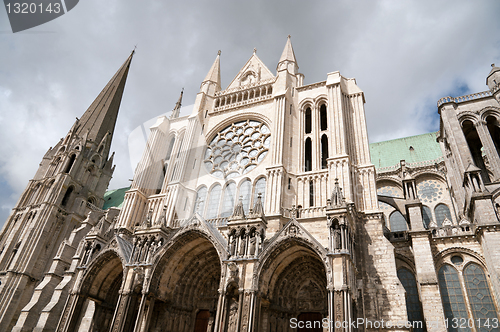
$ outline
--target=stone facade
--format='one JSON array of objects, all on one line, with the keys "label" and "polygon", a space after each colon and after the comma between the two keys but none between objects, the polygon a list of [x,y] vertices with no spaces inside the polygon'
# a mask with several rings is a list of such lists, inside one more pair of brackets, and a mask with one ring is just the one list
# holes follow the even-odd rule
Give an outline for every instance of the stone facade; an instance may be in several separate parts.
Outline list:
[{"label": "stone facade", "polygon": [[[489,92],[438,101],[442,129],[435,135],[442,149],[441,158],[413,163],[402,160],[396,165],[378,169],[371,163],[364,109],[364,94],[354,80],[329,72],[325,81],[304,85],[289,37],[274,74],[261,61],[255,52],[224,91],[220,81],[220,52],[202,84],[190,115],[179,117],[182,93],[170,117],[160,117],[152,128],[143,156],[121,207],[102,210],[104,192],[112,173],[112,158],[107,157],[115,121],[102,121],[117,114],[131,56],[60,145],[48,152],[35,179],[30,183],[1,234],[0,324],[3,330],[22,331],[305,331],[300,324],[323,321],[320,327],[306,331],[414,330],[445,331],[445,318],[468,318],[497,319],[500,267],[494,262],[500,255],[498,224],[500,163],[499,95],[500,68],[494,67],[487,80]],[[53,180],[61,184],[52,196],[39,194],[36,187]],[[387,326],[387,322],[398,323],[411,321],[416,325]],[[87,129],[88,117],[102,119]],[[31,221],[36,210],[45,223]],[[105,107],[103,94],[115,99]],[[363,320],[372,322],[360,325],[344,323]],[[25,256],[35,259],[31,265]]]}]

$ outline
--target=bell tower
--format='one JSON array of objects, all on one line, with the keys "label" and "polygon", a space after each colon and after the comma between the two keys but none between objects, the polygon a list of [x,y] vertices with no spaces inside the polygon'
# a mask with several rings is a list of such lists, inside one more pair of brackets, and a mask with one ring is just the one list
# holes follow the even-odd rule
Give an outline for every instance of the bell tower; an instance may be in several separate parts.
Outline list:
[{"label": "bell tower", "polygon": [[[113,160],[114,153],[110,155],[110,147],[118,113],[130,65],[134,52],[132,53],[79,120],[78,117],[69,132],[53,147],[46,152],[34,177],[30,181],[18,201],[0,234],[0,331],[10,331],[24,306],[28,303],[36,286],[47,272],[61,244],[75,228],[79,227],[89,212],[93,210],[100,211],[104,203],[103,197],[114,171]],[[70,260],[62,262],[60,274],[69,267]],[[36,315],[36,308],[32,308],[31,312]],[[36,304],[43,307],[41,303]]]}]

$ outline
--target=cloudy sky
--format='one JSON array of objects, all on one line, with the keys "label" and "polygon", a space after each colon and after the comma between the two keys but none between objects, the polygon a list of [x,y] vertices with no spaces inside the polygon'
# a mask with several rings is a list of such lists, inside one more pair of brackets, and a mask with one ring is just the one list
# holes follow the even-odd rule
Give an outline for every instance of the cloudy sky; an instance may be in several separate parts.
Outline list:
[{"label": "cloudy sky", "polygon": [[132,63],[116,127],[113,145],[117,167],[109,188],[127,187],[132,174],[128,144],[129,133],[146,121],[172,109],[181,89],[185,88],[184,105],[192,104],[201,82],[221,49],[222,87],[227,86],[256,48],[258,55],[273,73],[289,33],[291,38],[301,72],[305,75],[305,84],[325,80],[328,72],[339,70],[344,77],[356,77],[358,85],[365,91],[368,128],[371,142],[436,131],[439,127],[436,105],[437,99],[450,95],[455,96],[486,90],[485,79],[492,63],[500,63],[500,1],[268,1],[168,1],[82,0],[73,10],[55,20],[24,32],[12,34],[5,9],[0,9],[0,162],[0,225],[4,222],[27,183],[33,176],[46,150],[66,134],[76,117],[80,117],[137,44],[137,51]]}]

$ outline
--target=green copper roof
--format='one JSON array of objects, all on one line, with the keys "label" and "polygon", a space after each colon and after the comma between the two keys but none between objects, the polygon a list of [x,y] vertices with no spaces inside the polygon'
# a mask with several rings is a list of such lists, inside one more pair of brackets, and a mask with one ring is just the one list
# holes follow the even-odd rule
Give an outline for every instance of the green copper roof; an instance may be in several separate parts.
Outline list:
[{"label": "green copper roof", "polygon": [[124,200],[125,192],[129,190],[131,188],[129,187],[125,187],[127,188],[123,188],[112,190],[107,191],[104,195],[104,203],[103,210],[107,210],[108,208],[113,207],[121,208]]},{"label": "green copper roof", "polygon": [[372,163],[374,164],[377,169],[385,167],[394,166],[400,163],[401,160],[405,160],[407,164],[410,163],[421,162],[435,160],[442,157],[442,152],[439,144],[436,140],[438,132],[430,133],[375,143],[369,145]]}]

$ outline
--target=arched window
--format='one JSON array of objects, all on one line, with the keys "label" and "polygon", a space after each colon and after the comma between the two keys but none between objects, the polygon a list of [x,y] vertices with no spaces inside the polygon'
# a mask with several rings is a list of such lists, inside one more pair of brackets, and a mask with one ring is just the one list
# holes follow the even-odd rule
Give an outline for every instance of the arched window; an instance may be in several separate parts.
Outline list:
[{"label": "arched window", "polygon": [[486,120],[489,133],[495,145],[497,153],[500,157],[500,130],[498,120],[493,116],[488,116]]},{"label": "arched window", "polygon": [[452,220],[450,211],[448,207],[444,204],[440,204],[436,206],[435,210],[436,222],[439,228],[440,227],[441,227],[446,216],[447,219],[451,221]]},{"label": "arched window", "polygon": [[63,198],[62,202],[62,206],[66,206],[68,202],[72,192],[74,189],[73,185],[72,187],[71,185],[67,190]]},{"label": "arched window", "polygon": [[307,134],[312,132],[312,113],[310,108],[308,107],[305,112],[305,133]]},{"label": "arched window", "polygon": [[228,217],[232,215],[234,207],[235,200],[236,184],[233,182],[225,186],[223,203],[221,217]]},{"label": "arched window", "polygon": [[70,158],[69,162],[64,172],[65,173],[69,173],[75,161],[76,157],[75,153],[74,155],[73,153]]},{"label": "arched window", "polygon": [[241,183],[239,190],[239,197],[242,197],[242,202],[245,213],[246,214],[248,214],[249,210],[251,193],[251,183],[248,179]]},{"label": "arched window", "polygon": [[[462,318],[467,319],[468,317],[467,311],[458,274],[456,269],[449,265],[443,265],[440,269],[438,275],[439,286],[440,288],[445,317],[452,321],[453,318],[461,319]],[[459,328],[453,328],[453,324],[448,324],[448,331],[453,332],[459,332]],[[465,325],[464,329],[460,329],[460,332],[465,331],[470,331],[470,329]]]},{"label": "arched window", "polygon": [[320,128],[322,131],[327,129],[327,111],[325,103],[320,106]]},{"label": "arched window", "polygon": [[314,206],[314,183],[311,179],[309,182],[309,206],[312,207]]},{"label": "arched window", "polygon": [[326,169],[327,168],[328,150],[328,139],[326,135],[327,134],[323,134],[321,138],[321,163],[322,169]]},{"label": "arched window", "polygon": [[[470,263],[464,270],[464,279],[471,308],[472,313],[476,322],[485,319],[498,318],[497,314],[486,277],[481,267],[474,263]],[[488,330],[483,326],[478,330]]]},{"label": "arched window", "polygon": [[256,201],[259,193],[261,194],[261,200],[264,205],[265,200],[266,182],[266,178],[264,177],[262,177],[258,179],[255,184],[254,191],[253,203],[255,204]]},{"label": "arched window", "polygon": [[221,187],[218,183],[211,189],[209,197],[209,203],[208,207],[207,216],[208,219],[217,218],[220,199],[221,193]]},{"label": "arched window", "polygon": [[305,160],[304,171],[309,172],[307,171],[312,171],[312,142],[311,138],[308,137],[305,142],[305,148],[304,152]]},{"label": "arched window", "polygon": [[166,156],[166,160],[169,160],[170,159],[174,144],[175,144],[175,137],[172,137],[172,138],[168,147]]},{"label": "arched window", "polygon": [[413,274],[407,268],[402,268],[397,271],[397,275],[406,292],[406,305],[409,322],[415,322],[413,331],[424,331],[423,326],[418,326],[419,322],[423,322],[424,321],[423,317],[421,301],[420,301],[417,287],[416,280]]},{"label": "arched window", "polygon": [[432,220],[432,215],[430,207],[424,206],[422,208],[422,216],[423,220],[424,228],[428,228],[430,223]]},{"label": "arched window", "polygon": [[403,215],[398,211],[394,211],[390,216],[389,218],[390,222],[391,232],[396,232],[408,230],[406,221]]},{"label": "arched window", "polygon": [[469,148],[474,162],[477,167],[481,169],[481,175],[485,183],[491,183],[484,161],[483,156],[483,145],[481,141],[477,131],[474,125],[471,120],[467,120],[462,123],[462,129]]},{"label": "arched window", "polygon": [[200,215],[203,216],[206,198],[207,192],[207,188],[205,187],[201,187],[203,188],[198,189],[193,209],[193,213],[196,212]]},{"label": "arched window", "polygon": [[180,140],[180,141],[177,153],[176,158],[178,158],[181,152],[183,142],[184,136],[185,135],[183,135]]}]

